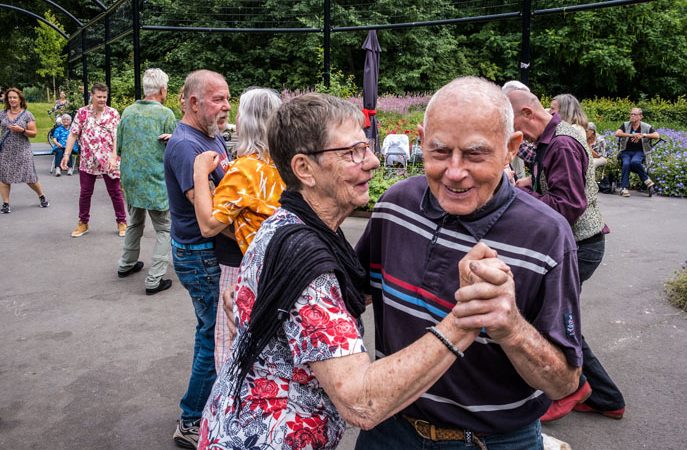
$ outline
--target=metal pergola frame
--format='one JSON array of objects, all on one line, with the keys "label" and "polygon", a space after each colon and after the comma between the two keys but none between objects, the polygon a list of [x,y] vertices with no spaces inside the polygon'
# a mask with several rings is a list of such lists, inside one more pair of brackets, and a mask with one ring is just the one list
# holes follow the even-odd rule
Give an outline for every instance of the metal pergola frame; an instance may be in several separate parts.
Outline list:
[{"label": "metal pergola frame", "polygon": [[[51,5],[75,22],[79,28],[72,35],[67,35],[56,26],[33,12],[10,5],[0,4],[0,9],[5,8],[29,15],[49,25],[68,40],[68,74],[71,70],[72,64],[80,59],[82,64],[82,80],[84,87],[84,103],[88,103],[88,74],[87,55],[104,47],[105,51],[105,82],[109,90],[111,81],[111,63],[110,44],[130,35],[132,36],[134,67],[134,87],[136,99],[141,99],[141,76],[140,63],[141,59],[140,36],[141,31],[152,32],[257,33],[321,33],[323,37],[324,57],[323,80],[326,87],[330,87],[331,49],[330,38],[332,32],[341,32],[375,30],[388,30],[419,27],[480,23],[493,21],[521,19],[521,51],[519,64],[520,80],[527,85],[529,78],[529,70],[531,62],[530,45],[531,19],[540,16],[563,14],[643,3],[647,3],[653,0],[611,0],[572,6],[532,10],[532,0],[521,0],[520,10],[507,13],[429,21],[388,24],[377,24],[358,26],[331,26],[331,0],[323,0],[323,28],[242,28],[165,26],[141,24],[140,0],[117,0],[108,7],[99,0],[93,0],[101,12],[86,23],[82,23],[68,11],[51,0],[41,0]],[[110,18],[125,3],[131,3],[131,28],[114,36],[110,35]],[[88,48],[86,38],[88,30],[102,21],[105,31],[102,41]],[[82,49],[71,54],[71,48],[75,47],[78,39]]]}]

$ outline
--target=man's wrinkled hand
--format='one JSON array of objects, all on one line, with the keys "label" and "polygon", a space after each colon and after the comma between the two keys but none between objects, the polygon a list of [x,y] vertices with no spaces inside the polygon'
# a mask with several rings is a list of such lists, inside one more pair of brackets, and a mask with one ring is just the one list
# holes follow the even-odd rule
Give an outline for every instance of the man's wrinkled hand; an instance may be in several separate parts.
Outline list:
[{"label": "man's wrinkled hand", "polygon": [[532,180],[531,175],[527,177],[520,179],[518,179],[515,183],[516,187],[525,188],[531,188],[532,186]]},{"label": "man's wrinkled hand", "polygon": [[517,307],[515,299],[515,287],[512,274],[495,265],[485,261],[471,261],[469,265],[474,277],[481,280],[470,285],[462,287],[455,294],[456,304],[452,312],[458,319],[458,327],[469,329],[480,329],[484,328],[492,339],[497,342],[510,338],[516,334],[523,319]]},{"label": "man's wrinkled hand", "polygon": [[507,265],[498,259],[497,260],[498,255],[496,251],[492,249],[482,242],[478,242],[460,261],[458,265],[460,285],[461,287],[470,285],[481,280],[470,269],[470,262],[475,261],[483,261],[487,264],[508,273],[512,276],[510,269]]}]

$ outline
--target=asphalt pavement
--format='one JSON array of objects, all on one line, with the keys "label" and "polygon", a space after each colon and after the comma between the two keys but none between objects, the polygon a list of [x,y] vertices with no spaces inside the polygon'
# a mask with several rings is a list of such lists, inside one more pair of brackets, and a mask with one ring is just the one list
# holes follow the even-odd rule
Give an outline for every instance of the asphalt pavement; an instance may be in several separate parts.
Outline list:
[{"label": "asphalt pavement", "polygon": [[[25,185],[12,185],[12,213],[0,216],[0,449],[170,449],[175,448],[171,438],[190,371],[195,320],[190,300],[170,267],[167,275],[175,281],[171,289],[153,296],[145,296],[144,275],[150,260],[154,237],[149,221],[142,242],[141,259],[147,264],[143,272],[121,280],[115,274],[123,240],[116,235],[115,216],[103,182],[97,181],[93,201],[90,233],[78,239],[69,236],[77,221],[79,176],[49,177],[50,156],[36,156],[36,169],[52,206],[42,210],[34,193]],[[630,198],[601,194],[601,209],[611,230],[603,264],[585,285],[582,293],[583,331],[588,342],[625,395],[627,406],[625,418],[618,421],[595,415],[576,413],[544,427],[544,431],[571,444],[573,449],[682,449],[687,447],[687,314],[671,306],[665,299],[663,284],[687,258],[687,199],[649,198],[635,192]],[[367,221],[352,217],[342,225],[350,240],[355,243]],[[352,450],[357,429],[348,429],[339,449]],[[370,310],[365,315],[368,348],[372,348],[373,324]]]}]

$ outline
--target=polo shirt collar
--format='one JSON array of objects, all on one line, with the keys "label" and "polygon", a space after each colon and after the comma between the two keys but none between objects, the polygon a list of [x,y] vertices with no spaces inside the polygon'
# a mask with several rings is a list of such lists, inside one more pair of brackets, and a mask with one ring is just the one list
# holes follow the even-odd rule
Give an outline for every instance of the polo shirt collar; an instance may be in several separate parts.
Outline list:
[{"label": "polo shirt collar", "polygon": [[468,215],[462,216],[450,215],[441,208],[438,201],[430,191],[429,186],[425,188],[420,207],[426,217],[432,220],[437,221],[442,220],[444,224],[448,220],[453,220],[459,222],[469,233],[473,237],[478,241],[482,239],[490,230],[508,208],[516,196],[515,189],[510,183],[504,172],[498,188],[492,198],[482,207]]}]

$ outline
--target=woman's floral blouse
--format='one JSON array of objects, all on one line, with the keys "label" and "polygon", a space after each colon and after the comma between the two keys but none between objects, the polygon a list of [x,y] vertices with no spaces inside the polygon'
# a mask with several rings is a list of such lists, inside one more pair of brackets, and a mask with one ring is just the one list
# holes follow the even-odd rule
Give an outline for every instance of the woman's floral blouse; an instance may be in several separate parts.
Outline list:
[{"label": "woman's floral blouse", "polygon": [[[264,349],[241,387],[241,408],[239,413],[234,406],[234,398],[229,396],[235,379],[229,374],[234,355],[227,361],[219,374],[205,409],[200,429],[199,449],[332,449],[337,446],[345,429],[345,423],[311,371],[309,363],[353,354],[366,351],[362,338],[362,324],[351,317],[345,307],[337,280],[332,272],[316,278],[296,302],[278,335]],[[300,223],[298,216],[279,208],[276,213],[264,222],[243,259],[235,292],[234,310],[238,332],[235,342],[245,333],[257,292],[258,280],[267,246],[276,229],[287,224]]]}]

